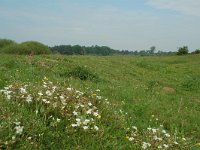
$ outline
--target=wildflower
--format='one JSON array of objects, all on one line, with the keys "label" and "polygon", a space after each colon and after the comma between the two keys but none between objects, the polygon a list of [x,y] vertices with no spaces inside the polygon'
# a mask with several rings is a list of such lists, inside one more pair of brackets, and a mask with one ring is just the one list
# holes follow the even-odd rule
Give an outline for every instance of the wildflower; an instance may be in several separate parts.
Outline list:
[{"label": "wildflower", "polygon": [[165,144],[162,145],[166,148],[169,148],[169,145]]},{"label": "wildflower", "polygon": [[11,99],[11,95],[9,95],[7,94],[6,96],[9,101]]},{"label": "wildflower", "polygon": [[99,129],[95,124],[94,128],[97,132]]},{"label": "wildflower", "polygon": [[78,118],[76,118],[76,121],[78,122],[82,121]]},{"label": "wildflower", "polygon": [[29,102],[27,103],[32,102],[32,98],[29,94],[26,99],[26,101]]},{"label": "wildflower", "polygon": [[83,126],[83,129],[86,130],[88,129],[88,126]]},{"label": "wildflower", "polygon": [[98,116],[98,112],[93,112],[93,115],[97,117]]},{"label": "wildflower", "polygon": [[83,123],[85,125],[86,125],[91,121],[89,119],[85,119]]},{"label": "wildflower", "polygon": [[152,131],[154,133],[158,132],[156,131],[158,130],[153,128]]},{"label": "wildflower", "polygon": [[78,112],[74,111],[73,112],[74,115],[78,115]]},{"label": "wildflower", "polygon": [[21,135],[23,131],[23,128],[25,127],[18,125],[20,126],[16,126],[15,128],[16,132],[16,134],[20,134]]},{"label": "wildflower", "polygon": [[74,89],[72,88],[67,88],[68,91],[72,91]]},{"label": "wildflower", "polygon": [[97,88],[96,92],[100,92],[99,88],[98,90]]},{"label": "wildflower", "polygon": [[14,136],[12,136],[12,140],[15,140],[16,137]]},{"label": "wildflower", "polygon": [[170,134],[166,133],[165,136],[169,138],[170,136]]},{"label": "wildflower", "polygon": [[47,89],[46,94],[47,96],[51,96],[53,94],[48,90]]},{"label": "wildflower", "polygon": [[38,110],[36,110],[36,116],[38,114]]},{"label": "wildflower", "polygon": [[136,126],[132,126],[133,129],[137,130],[137,127]]},{"label": "wildflower", "polygon": [[187,140],[183,137],[182,140],[185,141]]},{"label": "wildflower", "polygon": [[62,120],[58,118],[57,119],[56,121],[59,122]]},{"label": "wildflower", "polygon": [[42,92],[39,92],[38,95],[41,96],[43,95]]},{"label": "wildflower", "polygon": [[149,131],[153,129],[149,127],[146,129],[149,130]]},{"label": "wildflower", "polygon": [[177,145],[178,145],[178,142],[175,141],[174,144]]},{"label": "wildflower", "polygon": [[99,100],[103,97],[99,96],[96,96],[98,100],[99,98]]},{"label": "wildflower", "polygon": [[20,91],[22,94],[26,94],[27,93],[25,88],[20,88]]},{"label": "wildflower", "polygon": [[88,106],[92,106],[92,103],[90,102],[89,101]]},{"label": "wildflower", "polygon": [[60,95],[62,96],[59,96],[62,101],[64,98],[64,96]]},{"label": "wildflower", "polygon": [[160,145],[159,144],[158,149],[162,149],[162,145]]},{"label": "wildflower", "polygon": [[73,124],[70,126],[74,127],[77,127],[77,124]]},{"label": "wildflower", "polygon": [[128,137],[130,138],[127,140],[132,141],[135,139],[133,137]]},{"label": "wildflower", "polygon": [[152,146],[151,145],[150,143],[143,142],[142,147],[143,149],[147,149],[148,146]]},{"label": "wildflower", "polygon": [[162,133],[166,134],[166,131],[164,130],[162,130]]},{"label": "wildflower", "polygon": [[92,113],[92,109],[90,109],[86,111],[86,114],[91,114]]},{"label": "wildflower", "polygon": [[153,136],[153,138],[155,141],[159,139],[158,138],[155,134],[155,136]]}]

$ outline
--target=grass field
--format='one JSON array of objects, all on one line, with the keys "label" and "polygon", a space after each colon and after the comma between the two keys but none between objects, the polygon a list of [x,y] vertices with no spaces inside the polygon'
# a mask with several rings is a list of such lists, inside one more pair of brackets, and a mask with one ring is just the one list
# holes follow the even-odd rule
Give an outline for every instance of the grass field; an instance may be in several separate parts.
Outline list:
[{"label": "grass field", "polygon": [[74,56],[52,55],[36,56],[0,55],[0,87],[1,91],[0,98],[0,149],[109,149],[198,149],[198,144],[200,141],[200,86],[200,55],[153,57],[113,56],[104,57],[96,56]]}]

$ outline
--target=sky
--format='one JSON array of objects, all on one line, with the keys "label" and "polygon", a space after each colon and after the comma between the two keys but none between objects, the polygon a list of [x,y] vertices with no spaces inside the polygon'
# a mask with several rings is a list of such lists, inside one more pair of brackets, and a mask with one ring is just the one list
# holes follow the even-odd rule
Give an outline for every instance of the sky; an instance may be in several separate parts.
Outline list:
[{"label": "sky", "polygon": [[188,46],[190,51],[193,51],[200,48],[200,0],[0,0],[0,38],[4,38],[11,39],[17,42],[30,41],[38,41],[50,46],[58,45],[62,44],[67,45],[69,44],[74,45],[78,44],[88,46],[95,45],[104,46],[108,46],[114,49],[121,50],[148,50],[152,46],[156,46],[156,50],[169,51],[177,51],[178,47]]}]

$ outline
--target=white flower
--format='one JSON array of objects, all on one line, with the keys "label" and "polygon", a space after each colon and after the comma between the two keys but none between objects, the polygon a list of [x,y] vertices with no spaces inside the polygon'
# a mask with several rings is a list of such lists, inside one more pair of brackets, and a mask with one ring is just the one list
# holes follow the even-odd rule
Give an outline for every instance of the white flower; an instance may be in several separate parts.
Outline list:
[{"label": "white flower", "polygon": [[133,137],[129,137],[129,141],[133,141],[135,139]]},{"label": "white flower", "polygon": [[98,90],[97,88],[96,92],[100,92],[99,88]]},{"label": "white flower", "polygon": [[149,127],[146,129],[149,130],[149,131],[153,129]]},{"label": "white flower", "polygon": [[86,114],[91,114],[92,113],[92,109],[90,109],[86,111]]},{"label": "white flower", "polygon": [[57,119],[56,121],[59,122],[62,120],[58,118]]},{"label": "white flower", "polygon": [[99,100],[103,97],[99,96],[96,96],[98,100],[99,98]]},{"label": "white flower", "polygon": [[154,140],[158,140],[158,138],[156,135],[154,136],[153,137]]},{"label": "white flower", "polygon": [[97,131],[100,129],[96,126],[94,126],[94,129]]},{"label": "white flower", "polygon": [[174,144],[177,145],[178,145],[178,142],[175,141]]},{"label": "white flower", "polygon": [[11,95],[9,95],[7,94],[6,96],[9,101],[11,99]]},{"label": "white flower", "polygon": [[181,139],[184,141],[186,141],[186,139],[184,138]]},{"label": "white flower", "polygon": [[41,91],[37,94],[40,96],[42,96],[43,95]]},{"label": "white flower", "polygon": [[22,94],[26,94],[27,93],[25,88],[20,88],[20,91]]},{"label": "white flower", "polygon": [[169,138],[170,136],[170,134],[166,133],[165,136]]},{"label": "white flower", "polygon": [[47,89],[46,94],[47,96],[51,96],[53,94],[48,90]]},{"label": "white flower", "polygon": [[97,117],[98,116],[98,112],[93,112],[93,115]]},{"label": "white flower", "polygon": [[136,126],[132,126],[133,129],[137,130],[137,127]]},{"label": "white flower", "polygon": [[64,96],[60,95],[62,96],[59,96],[62,101],[64,98]]},{"label": "white flower", "polygon": [[162,149],[162,145],[160,145],[159,144],[158,149]]},{"label": "white flower", "polygon": [[32,102],[32,98],[29,94],[26,99],[26,101],[29,102],[27,103]]},{"label": "white flower", "polygon": [[165,144],[162,145],[166,148],[169,148],[169,145]]},{"label": "white flower", "polygon": [[16,134],[20,134],[21,135],[23,131],[23,128],[25,127],[21,126],[17,126],[15,127],[16,133]]},{"label": "white flower", "polygon": [[89,101],[88,106],[92,106],[92,103],[90,102]]},{"label": "white flower", "polygon": [[142,147],[143,149],[147,149],[147,145],[148,146],[146,142],[143,142]]},{"label": "white flower", "polygon": [[72,127],[77,127],[77,124],[71,124]]},{"label": "white flower", "polygon": [[153,128],[152,131],[154,133],[158,132],[156,131],[158,130]]},{"label": "white flower", "polygon": [[89,119],[85,119],[83,123],[85,125],[86,125],[91,121]]},{"label": "white flower", "polygon": [[73,112],[74,115],[78,115],[78,112],[74,111]]},{"label": "white flower", "polygon": [[83,126],[83,129],[86,130],[88,129],[88,126]]},{"label": "white flower", "polygon": [[68,91],[72,91],[74,89],[72,88],[67,88]]},{"label": "white flower", "polygon": [[162,130],[162,133],[166,134],[166,131],[164,130]]}]

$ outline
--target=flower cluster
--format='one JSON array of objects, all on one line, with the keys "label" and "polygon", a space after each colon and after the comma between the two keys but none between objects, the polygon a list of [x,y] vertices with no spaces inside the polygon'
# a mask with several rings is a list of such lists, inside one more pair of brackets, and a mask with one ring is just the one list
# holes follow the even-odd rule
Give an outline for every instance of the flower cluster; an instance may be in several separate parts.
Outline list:
[{"label": "flower cluster", "polygon": [[[103,97],[98,94],[101,91],[98,89],[94,91],[83,92],[71,87],[70,86],[66,88],[50,81],[46,78],[44,78],[41,85],[28,83],[26,84],[20,83],[15,83],[6,87],[0,91],[4,95],[6,99],[16,101],[21,105],[30,105],[34,106],[29,108],[34,109],[37,115],[41,115],[45,114],[46,118],[50,119],[55,122],[58,123],[63,120],[67,120],[66,128],[70,128],[74,129],[79,128],[85,130],[83,131],[89,130],[98,131],[99,129],[98,123],[101,116],[97,107],[102,101]],[[21,134],[23,130],[23,126],[16,126],[16,133]],[[105,103],[109,103],[106,98]]]},{"label": "flower cluster", "polygon": [[186,138],[177,136],[176,134],[171,135],[164,129],[163,125],[161,125],[157,128],[153,127],[149,127],[140,131],[137,127],[133,126],[130,130],[130,128],[127,129],[127,137],[126,137],[128,140],[141,147],[141,149],[188,149],[184,147],[188,146],[187,145],[187,141]]}]

